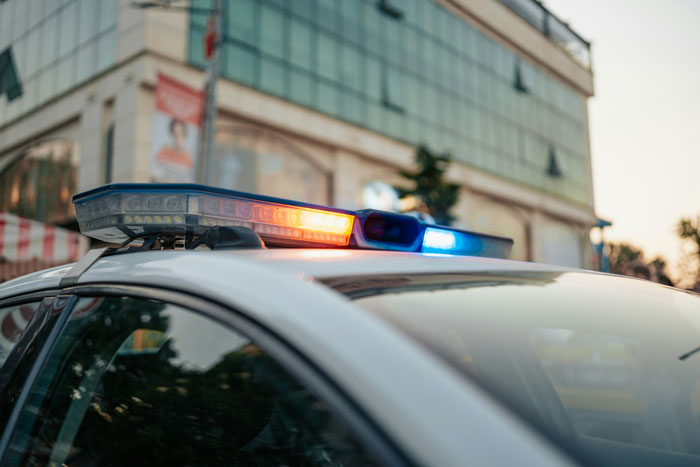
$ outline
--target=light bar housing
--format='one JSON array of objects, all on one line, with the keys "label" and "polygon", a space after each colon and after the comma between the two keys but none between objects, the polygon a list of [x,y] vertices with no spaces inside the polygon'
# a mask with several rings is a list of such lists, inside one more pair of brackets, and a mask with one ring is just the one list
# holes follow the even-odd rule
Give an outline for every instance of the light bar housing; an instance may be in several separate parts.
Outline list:
[{"label": "light bar housing", "polygon": [[192,184],[112,184],[76,195],[73,199],[80,228],[85,235],[110,243],[120,243],[132,238],[152,232],[162,232],[176,235],[181,234],[202,235],[213,226],[241,226],[250,228],[268,243],[296,245],[300,243],[324,246],[343,246],[348,245],[354,219],[354,213],[332,208]]},{"label": "light bar housing", "polygon": [[512,239],[466,231],[437,225],[428,225],[411,216],[374,210],[349,211],[323,206],[193,184],[111,184],[74,196],[73,201],[81,231],[85,235],[109,243],[122,243],[128,240],[153,233],[163,236],[201,236],[213,227],[243,226],[251,229],[270,246],[354,248],[507,258],[513,245]]},{"label": "light bar housing", "polygon": [[421,250],[424,253],[490,257],[497,258],[507,258],[510,254],[513,243],[512,239],[503,237],[478,233],[438,226],[426,226],[423,236]]}]

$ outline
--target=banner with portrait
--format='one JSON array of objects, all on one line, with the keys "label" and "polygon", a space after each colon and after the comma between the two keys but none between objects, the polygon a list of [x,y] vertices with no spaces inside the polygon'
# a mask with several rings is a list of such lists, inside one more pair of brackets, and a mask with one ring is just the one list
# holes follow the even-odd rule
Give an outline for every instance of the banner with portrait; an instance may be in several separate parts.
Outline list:
[{"label": "banner with portrait", "polygon": [[187,183],[196,181],[199,134],[204,101],[202,92],[177,81],[163,74],[159,74],[156,86],[155,97],[155,110],[153,120],[151,157],[151,166],[152,182],[172,182]]}]

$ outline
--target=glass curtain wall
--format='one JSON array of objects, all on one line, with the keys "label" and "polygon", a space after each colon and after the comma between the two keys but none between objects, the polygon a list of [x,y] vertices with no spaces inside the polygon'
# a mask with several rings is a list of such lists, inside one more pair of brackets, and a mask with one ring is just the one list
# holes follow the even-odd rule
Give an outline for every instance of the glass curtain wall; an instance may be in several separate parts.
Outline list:
[{"label": "glass curtain wall", "polygon": [[[225,4],[222,74],[231,80],[413,145],[424,144],[437,151],[449,151],[453,158],[471,166],[587,206],[590,199],[585,99],[432,0],[228,0]],[[203,37],[208,17],[199,13],[190,15],[189,63],[204,68]],[[193,0],[193,6],[212,7],[212,0]]]},{"label": "glass curtain wall", "polygon": [[23,90],[22,96],[9,103],[5,97],[0,97],[0,126],[21,116],[105,70],[116,61],[116,36],[118,9],[118,0],[5,0],[0,3],[0,51],[11,48]]}]

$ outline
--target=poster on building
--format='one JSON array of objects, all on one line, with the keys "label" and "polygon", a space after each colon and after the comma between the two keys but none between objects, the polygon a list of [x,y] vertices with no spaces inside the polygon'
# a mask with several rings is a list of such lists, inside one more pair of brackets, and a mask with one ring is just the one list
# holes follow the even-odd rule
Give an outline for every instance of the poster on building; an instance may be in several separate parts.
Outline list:
[{"label": "poster on building", "polygon": [[203,104],[203,93],[160,73],[156,85],[155,99],[156,103],[153,121],[151,156],[151,166],[152,182],[177,182],[181,183],[194,182],[196,177],[197,163],[197,151]]}]

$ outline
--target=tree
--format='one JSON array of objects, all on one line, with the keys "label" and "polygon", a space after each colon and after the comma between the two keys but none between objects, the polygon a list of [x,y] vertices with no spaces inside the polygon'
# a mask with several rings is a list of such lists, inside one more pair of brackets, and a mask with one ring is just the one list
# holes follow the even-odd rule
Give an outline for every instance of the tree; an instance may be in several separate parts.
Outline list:
[{"label": "tree", "polygon": [[677,233],[680,239],[685,243],[691,245],[692,250],[689,251],[690,256],[692,257],[691,264],[694,264],[694,273],[695,277],[692,280],[696,287],[700,286],[700,216],[697,216],[695,220],[688,218],[683,218],[679,220],[677,227]]},{"label": "tree", "polygon": [[405,171],[400,172],[402,176],[414,183],[413,188],[407,189],[396,187],[400,198],[411,195],[416,196],[424,202],[430,215],[440,224],[449,225],[454,219],[449,210],[457,203],[460,185],[444,181],[444,176],[451,160],[448,154],[437,155],[432,152],[425,146],[421,146],[416,149],[415,159],[419,168],[417,172],[413,173]]},{"label": "tree", "polygon": [[688,218],[682,218],[679,222],[677,228],[677,232],[680,238],[694,243],[696,255],[700,256],[700,216],[698,216],[695,221]]},{"label": "tree", "polygon": [[674,286],[674,283],[666,269],[667,267],[667,262],[664,258],[660,256],[656,256],[649,264],[649,266],[652,270],[655,277],[655,281],[668,286]]},{"label": "tree", "polygon": [[666,285],[673,286],[674,284],[667,271],[667,260],[661,256],[657,256],[649,262],[645,261],[645,255],[642,249],[636,246],[625,243],[608,243],[607,248],[610,264],[610,272],[617,274],[633,276],[650,280]]},{"label": "tree", "polygon": [[641,249],[635,246],[625,243],[610,243],[607,245],[608,251],[608,255],[610,262],[610,272],[616,274],[626,274],[633,263],[641,262],[643,258],[643,253]]}]

